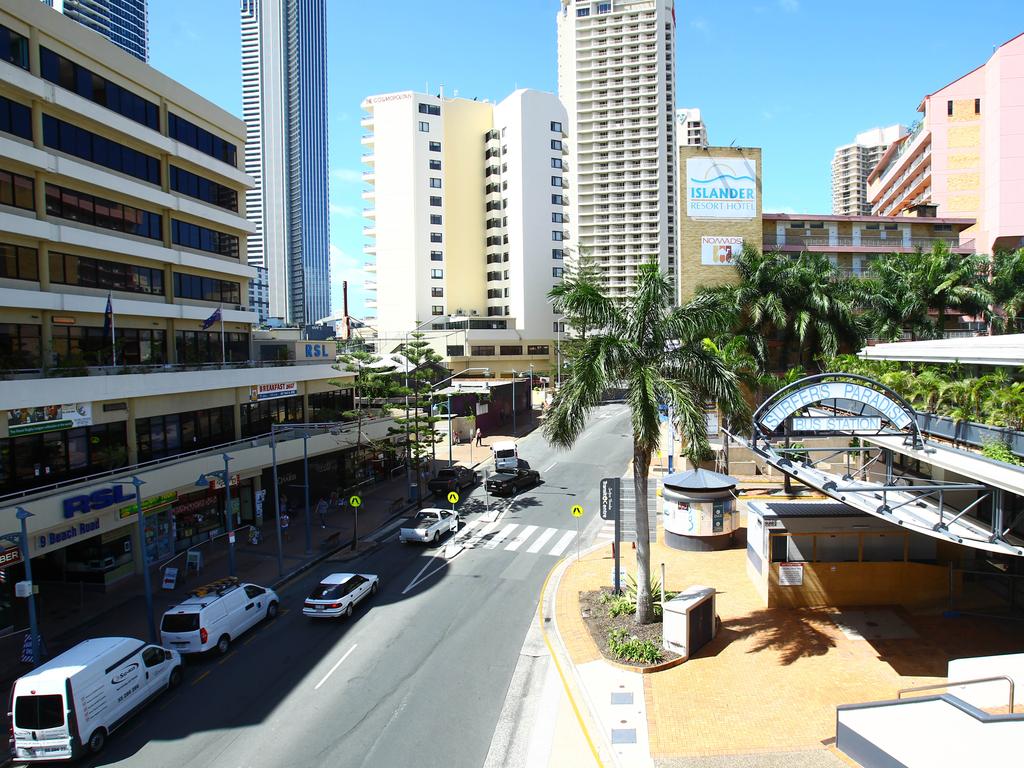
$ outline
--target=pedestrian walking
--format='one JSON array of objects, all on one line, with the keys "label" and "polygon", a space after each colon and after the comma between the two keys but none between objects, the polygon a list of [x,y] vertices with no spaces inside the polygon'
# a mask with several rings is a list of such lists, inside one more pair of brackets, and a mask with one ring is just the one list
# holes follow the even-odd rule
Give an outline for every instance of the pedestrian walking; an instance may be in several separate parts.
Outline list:
[{"label": "pedestrian walking", "polygon": [[280,518],[281,528],[283,536],[286,541],[290,540],[289,537],[289,532],[290,518],[286,511],[282,511]]},{"label": "pedestrian walking", "polygon": [[478,427],[475,433],[475,442],[476,446],[482,446],[482,430]]},{"label": "pedestrian walking", "polygon": [[324,497],[320,497],[315,508],[320,520],[322,529],[326,529],[326,522],[328,507],[327,501]]}]

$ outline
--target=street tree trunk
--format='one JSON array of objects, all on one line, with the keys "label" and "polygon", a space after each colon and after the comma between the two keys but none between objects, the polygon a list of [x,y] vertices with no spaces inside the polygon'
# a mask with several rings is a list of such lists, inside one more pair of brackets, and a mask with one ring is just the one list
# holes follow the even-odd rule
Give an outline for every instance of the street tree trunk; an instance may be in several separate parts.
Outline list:
[{"label": "street tree trunk", "polygon": [[654,618],[650,579],[650,552],[648,506],[648,487],[651,453],[650,449],[643,449],[634,441],[633,473],[635,504],[635,519],[637,572],[636,576],[637,590],[637,601],[635,618],[636,624],[647,624],[652,622]]}]

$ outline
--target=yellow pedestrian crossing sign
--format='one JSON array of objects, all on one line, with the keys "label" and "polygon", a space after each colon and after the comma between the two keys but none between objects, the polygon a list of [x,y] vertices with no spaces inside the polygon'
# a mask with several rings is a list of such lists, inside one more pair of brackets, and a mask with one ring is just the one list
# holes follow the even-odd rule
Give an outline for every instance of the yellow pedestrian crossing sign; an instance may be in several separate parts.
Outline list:
[{"label": "yellow pedestrian crossing sign", "polygon": [[458,503],[459,499],[459,494],[455,491],[450,491],[447,496],[449,503],[454,504]]},{"label": "yellow pedestrian crossing sign", "polygon": [[571,508],[571,513],[573,517],[578,518],[583,516],[584,512],[582,505],[573,505]]},{"label": "yellow pedestrian crossing sign", "polygon": [[356,495],[352,495],[349,500],[350,507],[357,508],[361,505],[361,500],[360,496]]}]

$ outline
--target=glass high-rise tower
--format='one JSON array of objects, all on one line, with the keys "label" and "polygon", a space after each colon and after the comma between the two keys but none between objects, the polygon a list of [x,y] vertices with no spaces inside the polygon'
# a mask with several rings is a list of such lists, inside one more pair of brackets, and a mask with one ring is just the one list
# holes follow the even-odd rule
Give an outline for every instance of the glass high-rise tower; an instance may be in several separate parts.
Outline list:
[{"label": "glass high-rise tower", "polygon": [[262,317],[278,317],[297,325],[310,325],[330,315],[326,26],[325,0],[241,0],[243,115],[247,130],[245,170],[255,180],[255,187],[246,194],[246,215],[258,228],[249,241],[249,264],[267,269],[267,304],[255,293],[249,299]]},{"label": "glass high-rise tower", "polygon": [[41,0],[47,5],[68,17],[99,33],[124,50],[145,62],[148,62],[148,15],[147,0]]}]

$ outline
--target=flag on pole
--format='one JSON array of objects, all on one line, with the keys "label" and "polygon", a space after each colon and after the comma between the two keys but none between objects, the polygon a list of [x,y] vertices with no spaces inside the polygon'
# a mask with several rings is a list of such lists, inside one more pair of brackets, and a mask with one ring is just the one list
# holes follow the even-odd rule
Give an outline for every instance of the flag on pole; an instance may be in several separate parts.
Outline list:
[{"label": "flag on pole", "polygon": [[112,351],[112,364],[116,366],[116,334],[112,304],[111,295],[108,291],[108,298],[105,310],[103,337],[105,345],[108,338]]},{"label": "flag on pole", "polygon": [[219,307],[205,320],[204,320],[201,327],[204,331],[219,321],[222,321],[221,307]]}]

